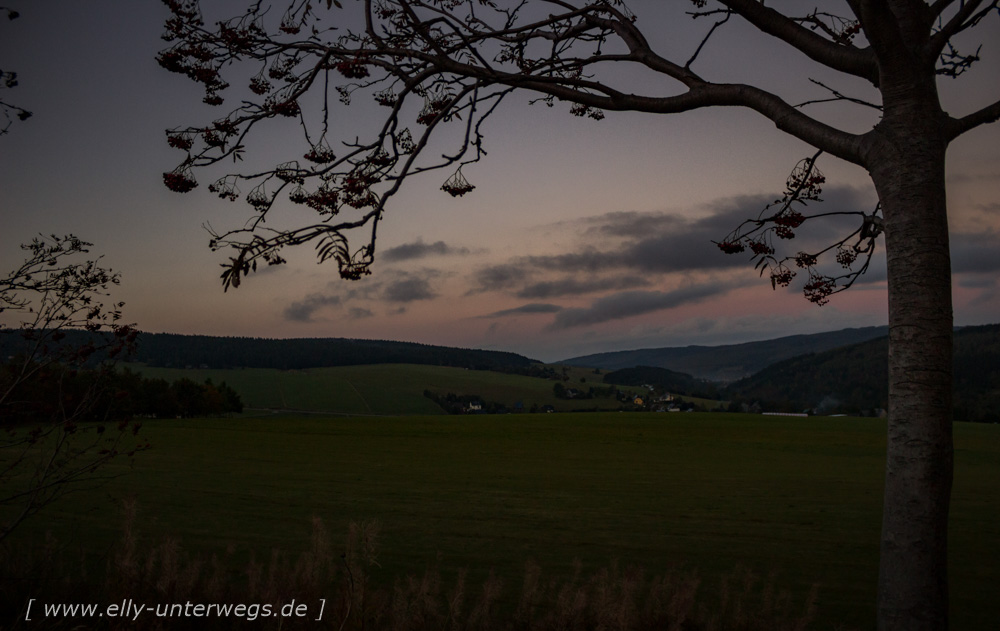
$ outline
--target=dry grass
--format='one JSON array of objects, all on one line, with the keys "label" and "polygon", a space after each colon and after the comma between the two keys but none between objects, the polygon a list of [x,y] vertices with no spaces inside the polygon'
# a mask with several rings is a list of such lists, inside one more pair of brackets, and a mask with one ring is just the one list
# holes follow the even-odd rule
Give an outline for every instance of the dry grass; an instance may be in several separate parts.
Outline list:
[{"label": "dry grass", "polygon": [[[769,580],[763,580],[743,569],[723,578],[714,593],[697,574],[674,571],[650,578],[639,568],[611,565],[585,578],[578,563],[572,579],[561,582],[547,580],[538,564],[527,562],[519,594],[492,572],[481,585],[469,585],[465,571],[447,583],[435,567],[418,576],[399,577],[389,588],[372,580],[372,571],[378,569],[379,527],[378,522],[352,523],[342,545],[334,545],[322,521],[315,517],[307,548],[296,557],[274,550],[266,560],[252,559],[237,569],[232,548],[206,559],[189,556],[173,538],[151,545],[144,545],[135,531],[137,504],[125,502],[122,535],[98,573],[83,559],[68,559],[51,537],[31,549],[3,550],[0,559],[0,589],[4,595],[0,610],[0,629],[188,629],[194,621],[199,629],[335,629],[339,631],[640,631],[805,631],[814,617],[816,589],[804,604],[795,604]],[[312,616],[300,617],[207,616],[198,619],[141,614],[136,621],[108,617],[42,618],[40,603],[91,602],[104,606],[129,600],[145,604],[198,603],[271,604],[275,612],[287,603],[308,604]],[[36,598],[31,623],[23,621],[26,604]],[[321,622],[315,620],[321,600],[326,602]]]}]

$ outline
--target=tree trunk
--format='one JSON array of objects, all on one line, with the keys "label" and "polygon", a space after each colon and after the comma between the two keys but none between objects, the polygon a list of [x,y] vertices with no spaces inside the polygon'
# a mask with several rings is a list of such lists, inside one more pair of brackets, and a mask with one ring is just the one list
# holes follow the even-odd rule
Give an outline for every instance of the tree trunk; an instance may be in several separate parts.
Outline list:
[{"label": "tree trunk", "polygon": [[934,115],[914,116],[912,111],[894,126],[887,117],[880,125],[886,133],[867,162],[882,205],[887,257],[889,328],[889,398],[888,439],[878,595],[878,630],[883,631],[945,630],[948,624],[947,562],[947,525],[952,479],[952,316],[950,260],[944,178],[946,141],[940,138],[940,118]]}]

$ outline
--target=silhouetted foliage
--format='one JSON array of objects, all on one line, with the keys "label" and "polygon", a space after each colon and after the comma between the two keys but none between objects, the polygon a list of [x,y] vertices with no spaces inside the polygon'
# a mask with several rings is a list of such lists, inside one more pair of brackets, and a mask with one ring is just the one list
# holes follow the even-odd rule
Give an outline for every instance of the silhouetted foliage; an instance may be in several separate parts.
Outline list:
[{"label": "silhouetted foliage", "polygon": [[147,378],[126,369],[115,376],[117,407],[130,415],[159,418],[219,416],[242,413],[243,405],[240,395],[224,382],[215,385],[209,378],[202,385],[188,378],[181,378],[171,383],[163,379]]},{"label": "silhouetted foliage", "polygon": [[[0,114],[3,118],[0,122],[0,136],[7,134],[15,119],[22,121],[26,120],[32,116],[32,112],[7,101],[6,97],[0,97]],[[0,69],[0,91],[14,88],[18,85],[19,81],[17,72],[4,69]],[[20,17],[19,12],[7,7],[0,7],[0,19],[5,16],[8,22]]]},{"label": "silhouetted foliage", "polygon": [[130,457],[149,446],[138,435],[139,425],[115,405],[114,360],[124,356],[135,346],[135,328],[121,322],[123,302],[105,304],[111,287],[119,283],[119,275],[99,265],[99,259],[83,260],[91,245],[71,235],[37,238],[21,247],[28,255],[23,263],[0,280],[0,310],[21,320],[16,330],[0,326],[6,345],[0,359],[0,506],[6,510],[0,528],[0,541],[32,515],[78,484],[91,482],[103,465],[118,457]]}]

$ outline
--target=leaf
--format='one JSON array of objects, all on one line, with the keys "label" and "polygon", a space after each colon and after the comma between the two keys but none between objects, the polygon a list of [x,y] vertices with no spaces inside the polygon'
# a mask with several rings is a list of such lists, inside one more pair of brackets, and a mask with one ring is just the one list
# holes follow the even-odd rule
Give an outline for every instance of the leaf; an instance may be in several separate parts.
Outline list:
[{"label": "leaf", "polygon": [[328,11],[332,6],[336,6],[337,8],[342,9],[342,5],[339,0],[326,0]]}]

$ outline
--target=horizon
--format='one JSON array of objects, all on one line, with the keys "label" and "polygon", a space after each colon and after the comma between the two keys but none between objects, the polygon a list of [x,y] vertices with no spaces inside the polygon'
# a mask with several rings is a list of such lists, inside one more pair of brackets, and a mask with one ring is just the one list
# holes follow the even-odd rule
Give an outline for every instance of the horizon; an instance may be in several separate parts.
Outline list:
[{"label": "horizon", "polygon": [[[534,360],[532,356],[499,349],[491,349],[475,347],[460,347],[432,344],[427,344],[410,340],[383,338],[360,338],[333,336],[279,337],[246,336],[236,335],[215,335],[176,333],[164,331],[147,331],[139,329],[139,334],[164,335],[173,335],[189,337],[200,337],[244,339],[250,339],[270,341],[317,340],[335,339],[352,341],[373,342],[383,342],[432,346],[462,350],[470,350],[513,353]],[[740,342],[723,344],[691,344],[680,346],[646,347],[638,348],[626,348],[568,357],[559,360],[547,361],[538,361],[545,364],[558,364],[569,360],[596,355],[682,348],[713,348],[770,342],[795,337],[804,337],[849,331],[857,331],[866,329],[887,328],[887,325],[872,325],[874,326],[853,327],[810,333],[800,333],[770,338],[748,340]],[[980,325],[955,326],[956,330],[969,326],[996,326],[999,322]]]}]

